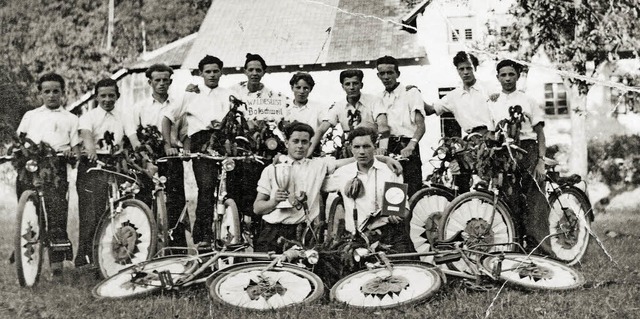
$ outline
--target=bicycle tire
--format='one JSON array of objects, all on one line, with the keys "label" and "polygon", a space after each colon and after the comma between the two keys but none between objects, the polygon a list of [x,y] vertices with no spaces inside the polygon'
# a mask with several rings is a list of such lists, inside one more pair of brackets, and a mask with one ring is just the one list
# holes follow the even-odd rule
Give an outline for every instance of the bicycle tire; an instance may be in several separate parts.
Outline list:
[{"label": "bicycle tire", "polygon": [[156,248],[158,251],[165,247],[170,246],[169,240],[169,236],[168,232],[171,226],[168,223],[168,218],[166,204],[166,195],[164,191],[161,190],[156,192],[154,206],[155,204],[155,214],[157,221],[157,230],[158,228],[157,236],[158,240]]},{"label": "bicycle tire", "polygon": [[[487,244],[516,242],[517,236],[515,227],[509,210],[504,202],[499,199],[497,203],[497,207],[493,222],[490,229],[492,234],[488,236],[483,235],[490,220],[493,209],[493,194],[475,191],[460,195],[453,200],[446,209],[440,224],[439,235],[439,239],[443,240],[454,236],[458,231],[462,230],[469,235],[467,246],[474,243]],[[447,263],[447,267],[453,270],[466,271],[469,266],[462,260],[451,263]],[[502,251],[513,249],[510,244],[490,247],[487,252]]]},{"label": "bicycle tire", "polygon": [[345,217],[346,215],[345,208],[342,196],[338,193],[336,198],[332,202],[330,206],[328,219],[327,222],[327,240],[338,239],[344,237],[346,233],[345,224]]},{"label": "bicycle tire", "polygon": [[217,237],[222,240],[227,244],[237,244],[243,241],[241,230],[239,213],[237,205],[233,199],[227,198],[224,203],[225,207],[225,211],[220,222],[220,235],[216,234]]},{"label": "bicycle tire", "polygon": [[[349,275],[340,280],[331,288],[330,299],[352,307],[372,309],[386,309],[400,306],[417,304],[425,301],[439,290],[442,285],[442,277],[439,270],[430,264],[416,261],[401,261],[393,263],[393,275],[386,268],[368,269],[362,270]],[[374,293],[367,292],[375,287],[379,292]],[[389,280],[393,280],[391,284],[387,284]]]},{"label": "bicycle tire", "polygon": [[[435,241],[438,237],[438,225],[446,207],[454,198],[453,192],[444,189],[433,187],[428,187],[420,190],[413,195],[410,200],[410,209],[411,217],[409,225],[410,227],[409,231],[410,237],[415,249],[419,253],[423,253],[431,250],[429,239],[430,236]],[[421,260],[428,263],[432,257],[422,255]]]},{"label": "bicycle tire", "polygon": [[[14,254],[18,280],[21,287],[34,287],[38,282],[44,257],[44,246],[42,240],[42,232],[45,228],[39,212],[39,201],[37,193],[32,190],[27,190],[22,193],[18,202],[14,240]],[[29,242],[35,239],[35,244]]]},{"label": "bicycle tire", "polygon": [[[573,186],[563,186],[549,198],[549,204],[551,208],[547,218],[549,234],[562,232],[562,235],[556,236],[549,238],[549,243],[541,246],[548,253],[553,257],[569,265],[573,265],[581,261],[587,250],[590,240],[590,232],[589,234],[590,222],[591,204],[583,191]],[[563,207],[568,208],[563,211]]]},{"label": "bicycle tire", "polygon": [[[585,282],[584,276],[579,272],[565,264],[547,257],[506,252],[502,261],[500,274],[498,279],[508,284],[530,290],[566,290],[575,289],[581,287]],[[493,271],[501,257],[500,255],[486,256],[482,261],[483,266],[492,271]]]},{"label": "bicycle tire", "polygon": [[[123,210],[115,217],[113,225],[108,209],[103,215],[99,221],[96,233],[93,240],[94,248],[93,252],[96,265],[102,278],[107,278],[132,265],[152,258],[156,250],[157,236],[157,226],[150,210],[146,204],[139,200],[131,199],[122,201]],[[124,240],[114,241],[115,236],[125,236]],[[135,230],[134,234],[130,233]]]},{"label": "bicycle tire", "polygon": [[[272,262],[264,261],[262,262],[249,262],[234,265],[216,272],[209,277],[206,283],[209,291],[209,295],[212,302],[242,308],[262,311],[286,308],[298,305],[305,305],[313,303],[321,299],[324,293],[324,284],[318,276],[310,271],[291,264],[283,264],[266,271],[262,271]],[[260,284],[265,283],[265,279],[268,281],[269,287],[261,287]],[[269,277],[260,279],[261,274]]]},{"label": "bicycle tire", "polygon": [[177,256],[168,256],[155,259],[131,266],[122,270],[116,274],[98,283],[92,290],[92,294],[95,298],[102,299],[121,299],[138,297],[154,293],[163,289],[162,282],[159,277],[159,273],[167,271],[171,274],[171,280],[174,284],[178,279],[184,278],[194,272],[200,264],[193,257]]}]

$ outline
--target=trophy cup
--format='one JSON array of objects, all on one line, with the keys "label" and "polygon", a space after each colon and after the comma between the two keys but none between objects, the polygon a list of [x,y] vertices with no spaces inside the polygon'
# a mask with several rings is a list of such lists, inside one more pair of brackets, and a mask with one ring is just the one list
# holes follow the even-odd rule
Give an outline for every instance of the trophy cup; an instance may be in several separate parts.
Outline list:
[{"label": "trophy cup", "polygon": [[[288,163],[279,163],[274,166],[274,169],[276,182],[280,190],[284,190],[287,191],[288,189],[291,177],[291,170],[292,166]],[[278,203],[276,207],[280,209],[293,208],[292,204],[291,204],[288,199]]]}]

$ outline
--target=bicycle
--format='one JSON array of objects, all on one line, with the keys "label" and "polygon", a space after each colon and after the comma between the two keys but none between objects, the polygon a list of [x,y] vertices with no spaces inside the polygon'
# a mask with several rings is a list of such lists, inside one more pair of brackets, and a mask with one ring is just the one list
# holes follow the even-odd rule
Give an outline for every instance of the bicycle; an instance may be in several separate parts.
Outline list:
[{"label": "bicycle", "polygon": [[[260,310],[268,310],[315,302],[324,295],[324,286],[320,278],[304,267],[291,263],[303,260],[310,265],[317,263],[317,252],[310,250],[304,250],[299,247],[293,247],[282,254],[243,252],[248,244],[242,244],[220,250],[193,255],[161,257],[132,266],[103,281],[93,288],[92,293],[95,298],[112,298],[117,299],[142,296],[163,290],[177,290],[197,284],[206,283],[212,302],[244,308]],[[219,267],[220,261],[229,258],[245,258],[262,259],[262,261],[254,261]]]},{"label": "bicycle", "polygon": [[[487,253],[487,246],[508,245],[518,245],[514,243],[502,243],[469,245],[464,238],[468,235],[461,231],[445,241],[431,241],[432,252],[387,254],[383,251],[377,251],[367,242],[366,248],[354,249],[353,258],[358,262],[365,262],[367,269],[350,274],[339,281],[331,288],[330,299],[352,307],[384,309],[424,302],[435,294],[447,281],[448,276],[461,278],[468,288],[479,290],[487,290],[493,288],[492,284],[499,282],[526,289],[555,290],[567,290],[581,287],[585,281],[583,275],[563,263],[543,257],[521,253],[500,251],[496,253]],[[468,270],[461,271],[438,266],[459,261],[465,263]],[[408,261],[406,258],[427,257],[433,260],[433,264],[420,261]]]},{"label": "bicycle", "polygon": [[20,176],[25,181],[30,181],[32,187],[22,192],[18,201],[14,240],[14,251],[11,259],[16,265],[17,277],[21,287],[33,287],[38,283],[46,253],[50,256],[51,252],[63,253],[68,257],[72,257],[72,250],[71,243],[68,239],[52,238],[49,233],[49,215],[45,204],[46,200],[47,188],[55,184],[56,174],[55,161],[63,157],[63,153],[57,153],[49,146],[43,143],[37,144],[27,138],[21,138],[20,144],[17,149],[13,149],[12,155],[4,156],[0,159],[0,162],[12,161]]},{"label": "bicycle", "polygon": [[[138,174],[143,173],[125,166],[109,165],[101,161],[96,161],[97,166],[87,170],[88,173],[99,172],[107,175],[108,199],[106,211],[99,219],[93,241],[93,253],[95,262],[101,277],[106,278],[131,265],[150,259],[156,251],[157,226],[150,208],[143,202],[134,198],[140,191]],[[140,170],[139,166],[129,162],[135,168]],[[123,171],[129,174],[119,172]]]}]

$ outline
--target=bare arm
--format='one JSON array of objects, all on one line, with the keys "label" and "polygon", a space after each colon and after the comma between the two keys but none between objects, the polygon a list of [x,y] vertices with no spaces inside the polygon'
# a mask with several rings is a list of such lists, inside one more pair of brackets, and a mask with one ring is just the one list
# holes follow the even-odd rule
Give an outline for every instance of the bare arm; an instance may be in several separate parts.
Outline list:
[{"label": "bare arm", "polygon": [[405,148],[401,150],[401,154],[403,157],[407,157],[411,156],[417,144],[424,134],[426,129],[425,128],[424,117],[420,112],[416,111],[415,122],[417,127],[415,132],[411,140]]},{"label": "bare arm", "polygon": [[318,130],[314,135],[312,139],[311,144],[307,153],[307,157],[311,157],[315,149],[320,143],[321,139],[327,131],[331,126],[331,124],[327,121],[323,121],[318,129]]},{"label": "bare arm", "polygon": [[538,149],[539,153],[538,155],[537,164],[535,168],[534,175],[537,181],[544,180],[545,170],[544,159],[546,152],[546,139],[543,127],[545,126],[541,123],[537,123],[533,128],[534,131],[537,135]]},{"label": "bare arm", "polygon": [[128,138],[134,150],[140,146],[142,144],[139,141],[137,137],[137,134],[131,134],[133,135],[128,136]]},{"label": "bare arm", "polygon": [[426,102],[424,102],[424,109],[427,116],[437,113],[436,112],[433,104],[429,104]]},{"label": "bare arm", "polygon": [[388,120],[386,114],[382,113],[376,118],[376,122],[378,129],[378,131],[381,137],[378,143],[379,146],[377,152],[376,150],[376,155],[385,155],[388,149],[388,144],[390,131],[390,127],[388,125]]},{"label": "bare arm", "polygon": [[274,198],[270,198],[270,196],[262,193],[258,193],[253,205],[254,213],[258,215],[265,215],[270,213],[274,210],[278,203],[287,199],[288,195],[286,191],[277,190]]},{"label": "bare arm", "polygon": [[80,131],[80,136],[87,154],[87,156],[90,161],[94,161],[97,159],[96,146],[95,141],[90,130],[82,129]]},{"label": "bare arm", "polygon": [[176,155],[178,154],[178,150],[172,145],[171,144],[171,131],[173,123],[166,117],[164,117],[162,121],[162,137],[163,135],[165,154],[168,156]]}]

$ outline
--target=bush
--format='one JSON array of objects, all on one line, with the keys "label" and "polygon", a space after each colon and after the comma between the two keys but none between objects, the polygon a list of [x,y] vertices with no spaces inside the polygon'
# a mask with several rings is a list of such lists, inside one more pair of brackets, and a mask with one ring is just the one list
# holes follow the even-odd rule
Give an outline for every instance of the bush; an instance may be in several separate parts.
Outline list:
[{"label": "bush", "polygon": [[590,141],[588,147],[588,165],[589,171],[598,174],[602,177],[603,182],[610,186],[620,185],[624,183],[634,185],[640,185],[640,135],[616,135],[605,141]]}]

